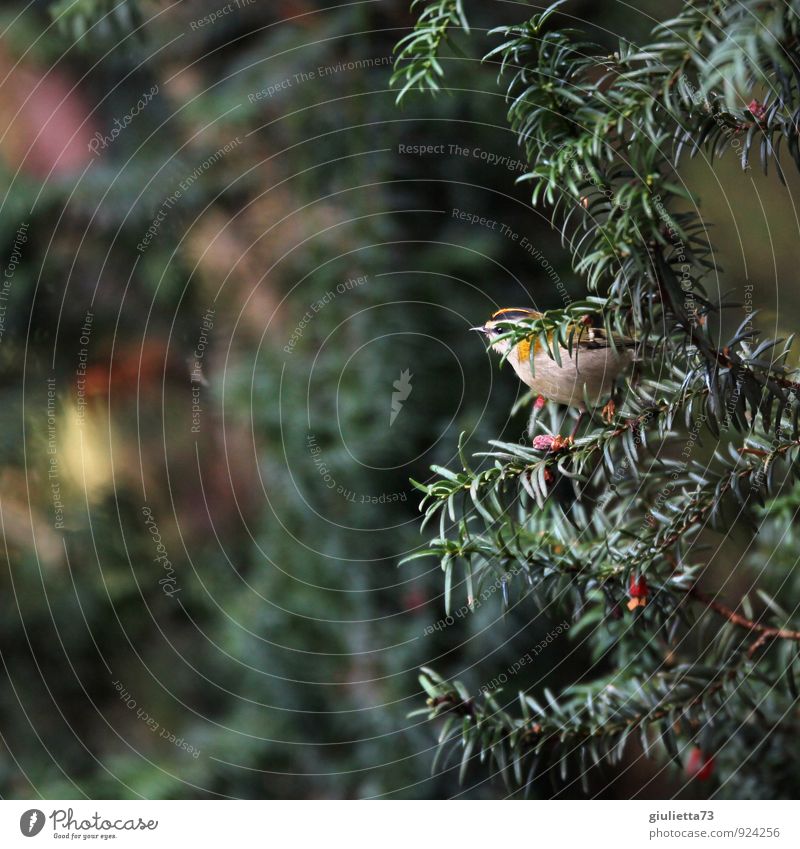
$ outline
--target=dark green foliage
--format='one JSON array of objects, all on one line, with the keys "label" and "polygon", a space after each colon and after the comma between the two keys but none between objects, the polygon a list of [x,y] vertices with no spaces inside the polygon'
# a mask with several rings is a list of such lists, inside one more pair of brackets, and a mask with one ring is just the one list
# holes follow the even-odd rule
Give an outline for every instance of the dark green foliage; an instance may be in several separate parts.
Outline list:
[{"label": "dark green foliage", "polygon": [[[8,128],[0,147],[4,268],[23,220],[30,227],[8,296],[0,345],[4,562],[0,574],[0,789],[6,798],[505,796],[496,774],[533,795],[592,793],[645,750],[662,783],[695,743],[715,752],[719,779],[708,791],[745,796],[796,796],[797,641],[780,632],[797,628],[797,396],[790,343],[770,340],[718,289],[717,256],[681,170],[712,154],[775,170],[796,160],[795,8],[762,3],[690,5],[642,45],[591,41],[638,24],[625,6],[576,0],[563,10],[603,20],[593,36],[563,30],[558,10],[527,23],[524,4],[416,2],[417,28],[405,4],[286,1],[230,4],[216,0],[20,0],[2,4]],[[573,448],[550,454],[534,451],[522,430],[528,399],[466,330],[498,306],[515,305],[529,290],[549,312],[513,334],[572,342],[591,327],[636,337],[645,359],[626,385],[614,423],[585,422]],[[192,433],[187,362],[197,346],[199,319],[214,302],[216,311],[203,368],[201,435]],[[495,219],[548,251],[553,273],[541,287],[520,243],[452,216],[457,208]],[[45,406],[50,377],[55,378],[56,441],[68,527],[54,530]],[[95,315],[87,354],[94,385],[82,434],[73,423],[80,333],[90,305]],[[179,603],[163,594],[151,535],[142,517],[145,493],[181,584]],[[242,143],[201,173],[170,210],[144,254],[136,248],[165,201],[189,175],[238,135]],[[395,425],[387,426],[392,383],[409,368],[415,388]],[[339,294],[294,338],[300,319],[344,280],[363,273],[369,283]],[[568,433],[570,414],[549,406],[537,416],[535,434]],[[84,158],[50,174],[52,155],[72,135]],[[199,750],[198,757],[152,733],[144,715]],[[432,776],[429,713],[442,723],[443,744]],[[646,576],[648,603],[629,612],[631,578]],[[424,493],[427,543],[421,546],[412,476]],[[67,92],[65,109],[24,161],[32,139]],[[106,147],[86,156],[87,139],[110,134],[118,121],[127,125]],[[438,155],[401,154],[400,143],[442,145]],[[406,500],[362,504],[380,493],[402,493]],[[663,4],[642,0],[642,21]],[[407,721],[422,692],[431,703]],[[346,495],[322,481],[323,464]],[[142,110],[136,104],[157,84],[159,92]],[[510,25],[488,34],[506,12]]]},{"label": "dark green foliage", "polygon": [[397,59],[392,84],[402,83],[397,99],[398,104],[408,92],[414,89],[435,92],[440,88],[439,82],[445,75],[440,59],[442,46],[450,42],[450,28],[459,27],[465,34],[469,34],[469,26],[463,10],[463,0],[438,0],[438,2],[425,4],[425,0],[414,0],[411,7],[423,6],[413,31],[401,39],[396,46]]},{"label": "dark green foliage", "polygon": [[137,0],[59,0],[48,7],[48,11],[66,39],[82,47],[90,43],[93,47],[104,40],[108,45],[116,44],[125,37],[134,34],[142,24],[142,17]]},{"label": "dark green foliage", "polygon": [[[295,4],[252,3],[201,28],[190,23],[227,5],[214,0],[175,4],[135,3],[146,25],[135,38],[96,26],[114,3],[59,4],[56,9],[85,13],[78,35],[53,24],[53,3],[24,11],[10,45],[15,59],[36,43],[39,75],[62,79],[92,111],[92,129],[106,135],[156,83],[160,91],[109,144],[68,175],[22,172],[3,147],[0,174],[8,193],[0,221],[7,264],[21,219],[31,225],[9,297],[2,340],[2,507],[5,545],[0,580],[0,787],[5,797],[89,798],[447,796],[460,791],[455,775],[430,776],[426,728],[404,718],[416,695],[416,669],[433,654],[469,667],[483,652],[478,638],[465,645],[462,629],[424,633],[438,618],[438,576],[423,568],[397,570],[397,559],[417,545],[417,507],[408,476],[423,477],[428,464],[451,462],[461,430],[473,431],[471,450],[499,431],[505,409],[483,414],[479,385],[491,379],[484,352],[465,331],[464,314],[484,311],[485,296],[469,282],[496,274],[496,259],[513,268],[514,254],[497,255],[487,234],[455,229],[437,209],[453,175],[470,184],[486,178],[485,165],[460,158],[432,160],[420,180],[418,159],[393,155],[398,143],[427,129],[422,121],[397,122],[389,83],[391,46],[408,16],[399,8],[388,19],[380,4],[331,5],[298,22],[280,20]],[[69,527],[55,533],[47,470],[46,384],[55,361],[57,447]],[[81,329],[96,286],[87,356],[94,382],[83,435],[69,428]],[[198,343],[200,319],[219,293],[203,369],[201,434],[192,434],[187,363]],[[152,540],[142,516],[143,487],[182,590],[175,599],[163,594]],[[201,164],[237,135],[243,142],[201,174],[170,209],[144,255],[136,249],[164,202]],[[387,427],[393,380],[407,367],[414,373],[414,391],[394,427]],[[488,129],[489,102],[476,104],[483,149],[511,148],[510,133]],[[103,485],[82,489],[82,446],[99,467]],[[437,110],[447,132],[461,132],[457,102],[448,97]],[[153,733],[142,717],[149,717],[200,752],[197,757]],[[301,319],[330,291],[337,292],[285,352]],[[452,380],[453,355],[470,377],[470,394]],[[477,635],[488,626],[490,605],[466,626]],[[290,87],[251,102],[250,96],[288,78]],[[342,65],[335,73],[298,82],[294,75]],[[341,293],[336,286],[360,274],[369,282]],[[494,200],[499,218],[523,203]],[[326,465],[338,486],[327,488],[315,459]],[[0,10],[8,22],[28,3]],[[122,372],[108,392],[110,363]],[[521,627],[512,614],[497,630]],[[115,683],[137,704],[129,709]],[[29,130],[14,123],[6,137]]]},{"label": "dark green foliage", "polygon": [[[538,773],[554,770],[562,781],[586,780],[590,766],[620,759],[634,735],[647,755],[683,761],[692,741],[725,752],[725,793],[734,795],[748,787],[747,736],[741,729],[777,721],[772,735],[793,733],[780,717],[795,707],[797,633],[790,587],[783,588],[788,614],[764,592],[757,614],[746,598],[723,606],[706,574],[712,532],[784,527],[785,510],[800,507],[800,388],[791,371],[791,340],[765,338],[754,326],[750,311],[734,332],[724,330],[737,307],[717,297],[717,252],[678,167],[683,150],[715,159],[730,148],[746,170],[757,154],[765,171],[778,160],[782,141],[798,166],[799,63],[798,4],[753,2],[686,4],[678,17],[657,26],[646,45],[621,42],[613,55],[558,24],[558,2],[522,24],[496,28],[486,60],[497,64],[507,103],[507,119],[529,164],[519,182],[530,186],[532,204],[547,211],[588,291],[586,299],[509,330],[510,339],[535,338],[558,360],[558,341],[567,348],[591,324],[638,340],[642,362],[626,383],[614,422],[606,424],[596,417],[571,445],[549,453],[496,440],[473,464],[462,453],[460,470],[433,469],[437,479],[422,485],[425,522],[438,525],[438,534],[417,556],[438,558],[445,576],[446,601],[461,584],[470,600],[491,579],[515,584],[538,605],[582,623],[600,649],[592,679],[540,703],[523,691],[516,710],[495,693],[479,699],[427,670],[423,677],[431,719],[447,714],[439,745],[461,747],[462,774],[475,755],[512,785],[528,788]],[[422,67],[429,44],[420,40],[407,47],[398,67]],[[646,575],[648,603],[626,610],[633,582]],[[556,433],[563,424],[552,414],[549,428],[540,414],[533,433]],[[697,637],[707,618],[717,619],[714,637]]]}]

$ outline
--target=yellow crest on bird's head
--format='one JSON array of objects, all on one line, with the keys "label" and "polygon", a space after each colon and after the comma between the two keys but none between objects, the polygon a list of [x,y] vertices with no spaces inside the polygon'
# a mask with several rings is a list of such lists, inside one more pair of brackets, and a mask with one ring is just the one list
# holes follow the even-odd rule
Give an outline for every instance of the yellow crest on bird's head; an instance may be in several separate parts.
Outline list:
[{"label": "yellow crest on bird's head", "polygon": [[490,336],[495,335],[499,335],[508,331],[508,327],[497,326],[502,323],[513,322],[535,319],[541,317],[542,313],[532,309],[526,308],[503,308],[495,312],[482,328],[475,328]]},{"label": "yellow crest on bird's head", "polygon": [[492,314],[490,321],[494,322],[499,321],[513,321],[530,319],[539,317],[543,314],[535,310],[527,308],[503,308]]},{"label": "yellow crest on bird's head", "polygon": [[500,334],[508,331],[508,327],[497,327],[500,323],[521,321],[533,319],[541,317],[542,313],[532,309],[526,308],[503,308],[493,313],[490,319],[480,328],[474,328],[477,330],[482,330],[486,335]]}]

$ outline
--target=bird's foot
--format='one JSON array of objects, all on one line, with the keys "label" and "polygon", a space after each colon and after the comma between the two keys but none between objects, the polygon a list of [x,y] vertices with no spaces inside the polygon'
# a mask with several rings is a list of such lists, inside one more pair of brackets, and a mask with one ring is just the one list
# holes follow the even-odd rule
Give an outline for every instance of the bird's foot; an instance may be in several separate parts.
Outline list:
[{"label": "bird's foot", "polygon": [[547,400],[543,395],[538,395],[533,404],[533,409],[538,412],[547,404]]},{"label": "bird's foot", "polygon": [[574,443],[573,436],[563,437],[557,434],[556,436],[541,434],[533,438],[533,449],[539,451],[546,451],[552,453],[557,453],[571,447]]},{"label": "bird's foot", "polygon": [[601,410],[601,416],[603,421],[609,425],[613,423],[616,412],[616,406],[615,402],[612,398]]}]

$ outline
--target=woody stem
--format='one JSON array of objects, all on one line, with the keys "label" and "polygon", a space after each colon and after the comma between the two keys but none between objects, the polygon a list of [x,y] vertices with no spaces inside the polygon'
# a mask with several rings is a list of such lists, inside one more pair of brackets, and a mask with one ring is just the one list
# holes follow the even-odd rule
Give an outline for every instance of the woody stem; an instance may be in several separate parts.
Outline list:
[{"label": "woody stem", "polygon": [[760,635],[748,652],[750,656],[768,640],[773,638],[800,641],[800,631],[763,625],[740,614],[705,593],[695,586],[692,586],[689,591],[689,595],[733,624]]}]

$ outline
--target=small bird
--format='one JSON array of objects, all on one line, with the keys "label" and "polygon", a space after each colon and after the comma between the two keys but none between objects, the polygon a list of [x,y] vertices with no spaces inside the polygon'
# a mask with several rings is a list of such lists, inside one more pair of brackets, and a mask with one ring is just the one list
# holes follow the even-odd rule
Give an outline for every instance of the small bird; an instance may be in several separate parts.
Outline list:
[{"label": "small bird", "polygon": [[521,340],[512,347],[512,339],[498,339],[511,329],[509,325],[542,317],[542,313],[527,308],[506,308],[496,311],[485,324],[471,329],[486,335],[495,351],[508,359],[520,379],[537,394],[536,410],[547,400],[578,408],[581,412],[572,436],[576,433],[588,405],[593,408],[603,405],[603,417],[608,422],[614,417],[615,405],[611,398],[616,378],[628,369],[633,360],[634,340],[615,334],[613,347],[609,342],[605,330],[577,324],[571,354],[566,347],[559,346],[561,364],[548,354],[539,338],[535,337]]}]

